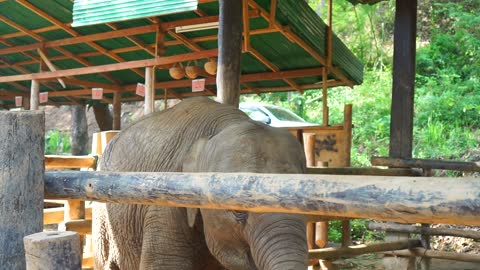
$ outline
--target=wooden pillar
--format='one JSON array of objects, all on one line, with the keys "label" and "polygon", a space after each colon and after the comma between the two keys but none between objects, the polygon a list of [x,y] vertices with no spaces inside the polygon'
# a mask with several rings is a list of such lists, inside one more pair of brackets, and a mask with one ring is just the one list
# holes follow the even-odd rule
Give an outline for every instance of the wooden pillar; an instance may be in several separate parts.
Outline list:
[{"label": "wooden pillar", "polygon": [[154,112],[154,79],[155,81],[154,76],[155,76],[153,67],[146,67],[145,72],[145,92],[144,115],[147,115]]},{"label": "wooden pillar", "polygon": [[43,230],[44,167],[44,113],[39,111],[34,112],[0,112],[0,137],[2,141],[0,147],[0,269],[25,269],[25,259],[23,241],[23,237]]},{"label": "wooden pillar", "polygon": [[82,257],[80,236],[78,233],[66,231],[67,232],[42,232],[26,236],[24,240],[25,248],[26,265],[28,270],[58,269],[67,270],[80,270],[81,268]]},{"label": "wooden pillar", "polygon": [[217,95],[218,101],[224,104],[228,104],[239,107],[240,91],[241,55],[242,45],[242,1],[219,0],[219,9],[220,13],[219,18],[218,45],[219,50],[218,63],[218,69],[216,78],[217,88]]},{"label": "wooden pillar", "polygon": [[329,117],[328,98],[328,91],[327,84],[328,72],[326,67],[323,69],[322,76],[323,81],[322,86],[322,110],[323,116],[322,120],[323,126],[328,126],[329,124]]},{"label": "wooden pillar", "polygon": [[[393,83],[392,96],[389,157],[397,158],[412,158],[413,135],[414,91],[416,43],[416,28],[417,6],[417,0],[396,0],[394,35]],[[414,269],[414,259],[410,258],[401,258],[385,257],[383,262],[386,270],[393,269],[405,270],[406,269]],[[398,240],[408,238],[409,234],[387,233],[387,240],[394,239]]]},{"label": "wooden pillar", "polygon": [[307,167],[315,167],[316,163],[315,160],[315,144],[316,134],[314,133],[303,133],[304,151],[305,151],[306,163]]},{"label": "wooden pillar", "polygon": [[30,110],[38,110],[39,108],[39,89],[40,89],[38,80],[33,80],[31,81],[30,104]]},{"label": "wooden pillar", "polygon": [[120,92],[116,91],[115,93],[114,91],[113,102],[113,130],[120,130],[121,128],[121,96],[122,94]]},{"label": "wooden pillar", "polygon": [[390,157],[403,158],[412,158],[413,130],[414,87],[415,73],[416,35],[417,0],[396,0],[396,7],[394,33],[394,44],[393,77],[392,103],[391,112],[390,139]]},{"label": "wooden pillar", "polygon": [[343,125],[344,135],[344,152],[345,150],[343,166],[348,167],[352,166],[351,165],[351,155],[352,133],[352,104],[346,104],[344,107],[344,121]]}]

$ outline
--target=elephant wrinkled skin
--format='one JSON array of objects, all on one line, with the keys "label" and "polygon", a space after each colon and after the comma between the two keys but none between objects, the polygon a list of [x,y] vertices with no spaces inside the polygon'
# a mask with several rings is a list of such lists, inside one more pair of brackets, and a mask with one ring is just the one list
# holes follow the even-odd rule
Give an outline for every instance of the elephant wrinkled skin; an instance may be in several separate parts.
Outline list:
[{"label": "elephant wrinkled skin", "polygon": [[[307,249],[304,216],[278,213],[256,213],[237,211],[198,209],[107,203],[95,203],[93,214],[93,235],[95,243],[95,269],[229,269],[233,270],[268,269],[306,269]],[[108,146],[100,162],[100,169],[106,171],[165,172],[247,172],[270,173],[305,173],[305,161],[301,145],[286,131],[270,127],[251,120],[241,111],[231,106],[219,104],[207,98],[193,98],[182,102],[171,109],[145,117],[118,134]]]}]

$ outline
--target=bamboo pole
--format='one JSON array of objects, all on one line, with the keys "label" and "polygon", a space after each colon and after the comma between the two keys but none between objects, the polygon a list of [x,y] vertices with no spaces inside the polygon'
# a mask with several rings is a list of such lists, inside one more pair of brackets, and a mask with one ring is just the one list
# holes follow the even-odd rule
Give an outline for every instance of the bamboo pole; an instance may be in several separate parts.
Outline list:
[{"label": "bamboo pole", "polygon": [[75,199],[125,203],[134,203],[169,206],[217,209],[231,209],[258,212],[278,212],[358,218],[365,218],[410,223],[435,223],[469,225],[480,225],[480,210],[477,206],[480,202],[480,183],[474,178],[462,178],[462,182],[455,178],[431,177],[427,178],[411,177],[348,176],[334,175],[280,174],[225,173],[174,173],[74,172],[47,172],[45,178],[45,199]]}]

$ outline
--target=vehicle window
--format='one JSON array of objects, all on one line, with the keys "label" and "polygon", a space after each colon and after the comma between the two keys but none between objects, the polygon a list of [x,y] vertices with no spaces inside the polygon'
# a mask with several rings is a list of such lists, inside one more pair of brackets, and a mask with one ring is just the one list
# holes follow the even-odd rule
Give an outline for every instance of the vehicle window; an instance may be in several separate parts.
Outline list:
[{"label": "vehicle window", "polygon": [[285,109],[280,108],[271,106],[265,106],[275,117],[282,121],[291,121],[306,122],[305,120],[293,113]]},{"label": "vehicle window", "polygon": [[252,113],[257,112],[261,113],[266,116],[268,117],[269,116],[265,114],[265,113],[260,110],[256,108],[252,108],[248,107],[246,108],[242,108],[240,109],[250,117]]}]

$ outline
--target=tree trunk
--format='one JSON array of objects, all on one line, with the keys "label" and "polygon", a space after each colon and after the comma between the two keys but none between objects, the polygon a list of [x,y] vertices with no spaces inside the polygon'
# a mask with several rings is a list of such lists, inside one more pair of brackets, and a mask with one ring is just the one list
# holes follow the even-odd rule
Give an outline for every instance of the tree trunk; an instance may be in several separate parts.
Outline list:
[{"label": "tree trunk", "polygon": [[219,3],[220,16],[219,20],[220,22],[218,34],[218,46],[219,50],[218,55],[218,70],[216,80],[218,89],[217,91],[217,95],[219,102],[239,107],[240,89],[241,58],[242,36],[242,1],[238,0],[234,1],[228,0],[220,0]]},{"label": "tree trunk", "polygon": [[112,115],[107,105],[94,105],[93,107],[95,118],[99,127],[101,131],[108,131],[113,129],[113,120]]},{"label": "tree trunk", "polygon": [[86,107],[83,105],[72,105],[71,108],[71,112],[72,120],[70,132],[71,134],[71,151],[72,155],[86,155],[88,152],[88,127],[86,113]]}]

